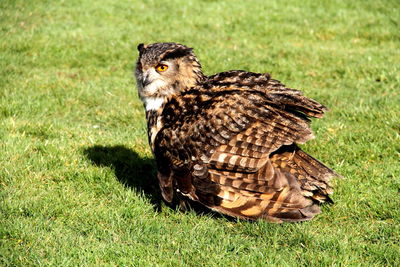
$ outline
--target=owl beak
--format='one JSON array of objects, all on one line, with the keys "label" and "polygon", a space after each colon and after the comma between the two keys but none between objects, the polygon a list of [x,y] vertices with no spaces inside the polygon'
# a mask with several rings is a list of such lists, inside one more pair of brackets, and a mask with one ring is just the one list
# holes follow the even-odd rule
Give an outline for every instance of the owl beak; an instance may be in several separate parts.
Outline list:
[{"label": "owl beak", "polygon": [[142,86],[143,88],[150,84],[151,82],[151,81],[148,76],[149,75],[144,75],[142,81]]}]

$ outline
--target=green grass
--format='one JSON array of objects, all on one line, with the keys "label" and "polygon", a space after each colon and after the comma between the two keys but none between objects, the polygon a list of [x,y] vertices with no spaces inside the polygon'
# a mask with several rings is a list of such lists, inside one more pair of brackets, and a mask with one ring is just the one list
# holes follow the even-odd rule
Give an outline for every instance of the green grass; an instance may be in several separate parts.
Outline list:
[{"label": "green grass", "polygon": [[[73,1],[41,1],[1,0],[0,8],[0,265],[11,266],[50,265],[54,266],[123,265],[185,265],[239,266],[268,264],[286,266],[364,265],[400,265],[400,17],[398,1],[238,1]],[[140,42],[150,43],[157,41],[175,41],[194,47],[207,75],[232,68],[272,73],[273,77],[330,107],[327,117],[312,124],[318,138],[302,147],[347,178],[335,181],[334,206],[323,206],[323,213],[310,222],[294,224],[277,224],[229,220],[210,214],[202,215],[174,210],[161,203],[155,180],[155,165],[147,143],[144,113],[135,88],[132,70],[137,56],[136,45]]]}]

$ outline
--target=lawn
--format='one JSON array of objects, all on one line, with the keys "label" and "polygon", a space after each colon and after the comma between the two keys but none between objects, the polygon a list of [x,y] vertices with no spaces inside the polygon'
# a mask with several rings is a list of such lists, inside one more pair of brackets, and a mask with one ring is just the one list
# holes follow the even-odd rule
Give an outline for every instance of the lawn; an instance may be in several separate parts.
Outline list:
[{"label": "lawn", "polygon": [[[400,266],[400,3],[396,1],[304,1],[300,0],[282,1],[183,1],[87,1],[1,0],[0,8],[0,266],[99,266],[150,265],[259,266],[263,264],[286,266],[344,266]],[[331,110],[324,119],[312,121],[317,138],[301,147],[345,177],[335,181],[334,205],[323,205],[323,213],[310,222],[290,224],[278,224],[233,220],[213,214],[200,214],[172,209],[161,202],[155,177],[155,164],[147,142],[144,110],[138,98],[132,71],[137,55],[136,47],[139,42],[149,43],[158,41],[175,41],[194,47],[207,75],[230,69],[243,69],[256,72],[269,72],[275,78],[328,106]]]}]

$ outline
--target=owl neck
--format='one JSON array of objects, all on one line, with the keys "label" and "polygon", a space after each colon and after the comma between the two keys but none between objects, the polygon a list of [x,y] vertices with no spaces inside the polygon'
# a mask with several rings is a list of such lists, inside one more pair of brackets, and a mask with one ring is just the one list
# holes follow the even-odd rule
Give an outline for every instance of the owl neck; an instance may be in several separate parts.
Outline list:
[{"label": "owl neck", "polygon": [[155,96],[151,97],[147,97],[142,99],[146,113],[150,112],[152,113],[161,114],[162,110],[164,106],[167,101],[167,97],[163,96]]}]

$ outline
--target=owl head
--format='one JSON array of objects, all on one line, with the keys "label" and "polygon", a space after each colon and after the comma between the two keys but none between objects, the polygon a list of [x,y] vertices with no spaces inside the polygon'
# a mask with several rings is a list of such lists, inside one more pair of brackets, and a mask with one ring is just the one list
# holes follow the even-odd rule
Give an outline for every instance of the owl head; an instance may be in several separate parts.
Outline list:
[{"label": "owl head", "polygon": [[148,45],[138,44],[139,57],[136,66],[135,73],[139,95],[144,102],[148,99],[156,99],[167,98],[176,93],[192,87],[201,81],[204,77],[201,70],[201,66],[193,52],[192,48],[187,47],[183,45],[175,43],[156,43]]}]

